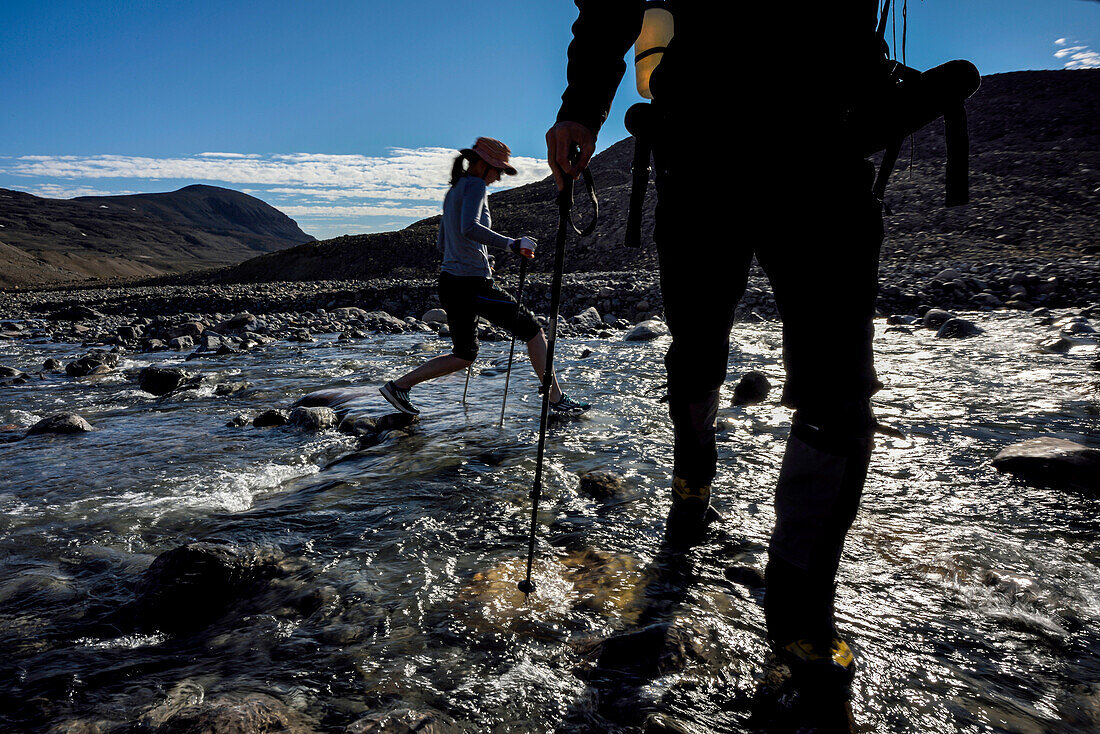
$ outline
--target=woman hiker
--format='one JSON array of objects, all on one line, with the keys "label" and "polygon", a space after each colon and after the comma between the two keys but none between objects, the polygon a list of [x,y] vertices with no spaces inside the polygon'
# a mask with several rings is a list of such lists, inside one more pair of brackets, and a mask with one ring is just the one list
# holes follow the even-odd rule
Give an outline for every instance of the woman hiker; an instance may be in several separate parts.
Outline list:
[{"label": "woman hiker", "polygon": [[[511,239],[492,230],[488,205],[487,186],[498,181],[503,174],[516,175],[516,169],[509,164],[510,149],[502,142],[480,136],[472,149],[462,149],[453,164],[449,190],[445,197],[436,246],[444,253],[438,291],[442,307],[446,311],[453,345],[452,353],[435,357],[410,372],[380,388],[380,392],[398,411],[417,416],[420,411],[409,399],[409,390],[419,383],[464,369],[472,364],[478,353],[477,329],[480,316],[525,341],[531,362],[541,382],[543,376],[547,347],[545,334],[530,311],[493,283],[487,246],[510,250],[518,256],[534,258],[534,242],[531,238]],[[558,414],[576,415],[588,409],[590,405],[573,401],[561,391],[555,375],[550,388],[550,408]]]}]

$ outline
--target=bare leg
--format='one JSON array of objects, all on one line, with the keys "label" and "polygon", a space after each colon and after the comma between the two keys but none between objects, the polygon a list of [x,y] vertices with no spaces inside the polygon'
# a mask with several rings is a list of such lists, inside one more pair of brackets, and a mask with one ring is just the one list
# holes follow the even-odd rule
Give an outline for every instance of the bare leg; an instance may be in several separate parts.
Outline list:
[{"label": "bare leg", "polygon": [[[537,335],[527,342],[527,348],[530,360],[539,379],[543,381],[548,346],[544,331],[540,329]],[[562,394],[555,372],[553,383],[550,390],[550,402],[555,403],[561,400]]]},{"label": "bare leg", "polygon": [[462,370],[471,365],[473,361],[463,359],[451,354],[438,356],[426,362],[407,374],[394,381],[395,385],[400,389],[407,390],[419,383]]}]

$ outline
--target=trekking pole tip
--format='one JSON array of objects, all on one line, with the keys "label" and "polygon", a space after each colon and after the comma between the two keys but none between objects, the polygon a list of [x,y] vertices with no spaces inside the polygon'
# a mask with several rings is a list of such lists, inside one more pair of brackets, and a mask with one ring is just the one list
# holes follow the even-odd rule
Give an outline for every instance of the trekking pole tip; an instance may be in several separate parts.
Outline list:
[{"label": "trekking pole tip", "polygon": [[533,593],[535,589],[535,585],[533,581],[529,579],[525,579],[517,584],[518,589],[526,595]]}]

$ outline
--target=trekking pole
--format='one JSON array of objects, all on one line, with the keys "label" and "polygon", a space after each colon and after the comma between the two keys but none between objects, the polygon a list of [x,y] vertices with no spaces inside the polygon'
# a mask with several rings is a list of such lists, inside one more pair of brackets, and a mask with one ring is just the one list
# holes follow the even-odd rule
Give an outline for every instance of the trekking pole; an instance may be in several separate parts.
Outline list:
[{"label": "trekking pole", "polygon": [[593,208],[592,221],[582,230],[574,224],[571,214],[573,203],[573,180],[567,178],[565,187],[558,193],[557,200],[559,215],[551,291],[548,344],[542,384],[542,404],[534,483],[532,491],[532,507],[525,581],[519,582],[518,587],[526,596],[536,589],[531,577],[534,556],[537,524],[537,516],[542,486],[542,474],[549,409],[550,390],[554,382],[553,362],[557,335],[556,331],[564,263],[567,229],[570,228],[580,236],[585,236],[594,231],[598,218],[598,203],[595,195],[591,173],[586,167],[582,173],[588,196]]},{"label": "trekking pole", "polygon": [[[505,414],[507,397],[509,388],[510,374],[512,368],[516,341],[516,336],[513,329],[509,356],[501,412],[500,421],[499,425],[503,426]],[[522,305],[522,298],[527,266],[527,257],[522,257],[520,262],[519,279],[517,294],[517,319]]]}]

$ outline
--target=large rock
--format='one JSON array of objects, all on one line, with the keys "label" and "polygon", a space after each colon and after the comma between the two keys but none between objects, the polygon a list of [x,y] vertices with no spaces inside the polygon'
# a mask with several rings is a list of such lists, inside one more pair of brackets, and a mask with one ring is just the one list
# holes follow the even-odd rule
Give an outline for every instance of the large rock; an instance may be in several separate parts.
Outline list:
[{"label": "large rock", "polygon": [[91,352],[65,366],[66,372],[69,376],[78,377],[104,373],[114,368],[120,361],[119,354],[112,352]]},{"label": "large rock", "polygon": [[603,328],[604,325],[601,316],[595,307],[589,307],[572,318],[569,322],[580,329],[588,329],[595,330]]},{"label": "large rock", "polygon": [[28,430],[26,435],[51,434],[68,434],[88,432],[94,430],[87,420],[75,413],[61,413],[52,415],[37,422]]},{"label": "large rock", "polygon": [[141,627],[173,632],[194,630],[223,615],[234,601],[250,596],[284,573],[280,563],[283,555],[277,550],[252,545],[240,546],[227,543],[199,541],[174,548],[159,555],[142,576],[137,589],[136,620]]},{"label": "large rock", "polygon": [[316,431],[322,431],[334,428],[337,424],[338,420],[336,411],[327,407],[302,407],[294,407],[289,416],[289,422],[294,425],[307,430]]},{"label": "large rock", "polygon": [[166,368],[154,366],[150,366],[141,370],[139,374],[139,385],[141,390],[157,396],[163,396],[178,388],[187,377],[187,373],[178,368]]},{"label": "large rock", "polygon": [[971,322],[961,318],[956,317],[945,321],[939,328],[936,334],[937,338],[967,338],[979,335],[984,332],[982,329]]},{"label": "large rock", "polygon": [[454,720],[436,712],[421,712],[408,709],[402,709],[389,712],[370,714],[358,720],[346,728],[346,734],[456,734],[467,730],[460,727]]},{"label": "large rock", "polygon": [[171,339],[185,336],[193,338],[197,337],[203,332],[205,328],[201,323],[195,322],[187,322],[169,327],[166,332],[167,336]]},{"label": "large rock", "polygon": [[253,426],[259,428],[281,426],[286,425],[289,421],[289,415],[287,411],[279,409],[271,409],[261,413],[254,418],[253,422]]},{"label": "large rock", "polygon": [[408,329],[408,325],[402,320],[384,311],[372,311],[364,314],[362,318],[365,327],[374,331],[380,331],[388,333],[400,333],[404,332]]},{"label": "large rock", "polygon": [[599,500],[611,499],[621,494],[624,488],[623,479],[618,475],[602,471],[593,471],[581,475],[579,486],[581,492]]},{"label": "large rock", "polygon": [[951,319],[956,318],[955,314],[939,308],[932,308],[925,313],[922,320],[923,325],[927,328],[934,329],[939,329],[943,324]]},{"label": "large rock", "polygon": [[629,331],[623,337],[625,341],[648,341],[665,335],[669,333],[667,325],[662,321],[655,319],[651,319],[640,323],[636,325]]},{"label": "large rock", "polygon": [[222,334],[226,333],[250,330],[256,326],[257,322],[256,317],[250,313],[246,312],[242,312],[217,324],[215,331]]},{"label": "large rock", "polygon": [[423,321],[429,324],[444,324],[448,323],[448,320],[446,311],[442,309],[431,309],[423,315],[422,320]]},{"label": "large rock", "polygon": [[0,378],[22,377],[25,373],[15,368],[4,366],[0,366]]},{"label": "large rock", "polygon": [[1005,448],[993,460],[993,465],[998,469],[1014,475],[1030,483],[1071,487],[1100,494],[1100,449],[1089,448],[1072,441],[1050,437],[1042,437],[1027,440]]},{"label": "large rock", "polygon": [[47,317],[51,320],[68,320],[77,321],[98,319],[103,318],[103,314],[89,307],[81,305],[76,305],[67,307],[52,313]]},{"label": "large rock", "polygon": [[312,734],[317,731],[315,721],[304,714],[290,708],[274,697],[261,693],[248,692],[223,695],[184,707],[156,730],[160,734],[259,734],[278,731],[282,734]]},{"label": "large rock", "polygon": [[760,403],[765,400],[772,386],[766,376],[761,372],[753,370],[745,373],[735,388],[732,400],[732,405],[748,405]]}]

